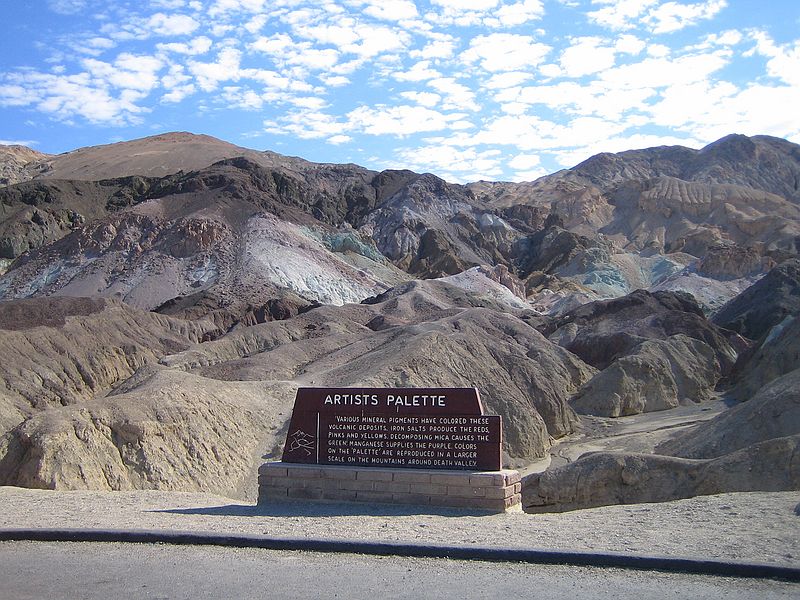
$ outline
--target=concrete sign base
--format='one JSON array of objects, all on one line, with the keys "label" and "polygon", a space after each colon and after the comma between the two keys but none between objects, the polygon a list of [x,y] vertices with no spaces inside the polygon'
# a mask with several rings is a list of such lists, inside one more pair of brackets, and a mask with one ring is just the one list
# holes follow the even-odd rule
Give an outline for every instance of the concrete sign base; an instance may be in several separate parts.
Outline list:
[{"label": "concrete sign base", "polygon": [[321,465],[308,465],[280,462],[268,462],[259,468],[259,503],[297,499],[400,504],[477,509],[495,512],[503,512],[521,503],[521,483],[519,472],[514,470],[482,471],[358,467]]}]

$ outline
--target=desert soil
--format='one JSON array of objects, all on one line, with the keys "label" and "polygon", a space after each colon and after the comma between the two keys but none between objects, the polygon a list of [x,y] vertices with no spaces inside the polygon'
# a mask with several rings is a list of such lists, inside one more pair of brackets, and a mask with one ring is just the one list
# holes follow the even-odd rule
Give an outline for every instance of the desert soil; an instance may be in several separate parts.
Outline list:
[{"label": "desert soil", "polygon": [[[705,496],[665,503],[613,506],[554,514],[527,514],[520,511],[494,515],[478,514],[452,509],[425,509],[375,504],[313,503],[302,502],[261,504],[208,494],[153,491],[118,492],[37,490],[0,486],[0,528],[53,528],[148,529],[251,534],[299,538],[336,539],[596,551],[690,557],[770,563],[800,567],[800,492],[740,493]],[[614,419],[582,417],[580,431],[551,448],[552,459],[527,467],[525,473],[574,460],[583,452],[600,449],[649,452],[668,435],[726,410],[722,399],[672,410]]]},{"label": "desert soil", "polygon": [[419,509],[383,505],[299,503],[257,505],[206,494],[151,491],[122,492],[52,491],[0,487],[0,528],[48,528],[149,529],[251,534],[300,538],[361,540],[506,547],[542,548],[708,558],[800,566],[800,495],[796,492],[723,494],[664,503],[605,507],[558,514],[531,515],[520,512],[493,515],[477,514],[451,509],[420,513]]}]

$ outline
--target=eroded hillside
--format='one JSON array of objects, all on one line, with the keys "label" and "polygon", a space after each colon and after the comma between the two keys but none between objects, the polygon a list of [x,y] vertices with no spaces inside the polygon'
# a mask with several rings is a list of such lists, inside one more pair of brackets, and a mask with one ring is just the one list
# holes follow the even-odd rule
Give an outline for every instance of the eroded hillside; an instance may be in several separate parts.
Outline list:
[{"label": "eroded hillside", "polygon": [[[0,189],[0,379],[0,484],[63,488],[208,490],[233,495],[252,495],[256,465],[279,454],[294,391],[300,385],[363,386],[477,386],[490,412],[504,416],[506,465],[523,465],[548,455],[555,444],[581,430],[583,415],[614,418],[708,401],[724,392],[741,401],[759,398],[759,415],[774,413],[788,428],[764,429],[786,438],[798,434],[792,403],[774,380],[794,381],[798,284],[795,263],[800,235],[800,149],[787,141],[764,137],[729,136],[700,150],[669,146],[597,156],[575,167],[528,183],[481,182],[464,186],[408,171],[375,172],[355,165],[322,164],[237,147],[207,136],[168,134],[52,156],[11,148],[2,156],[6,187]],[[658,498],[725,488],[740,479],[749,485],[796,486],[798,465],[791,457],[786,471],[771,470],[741,444],[724,455],[685,457],[667,443],[658,452],[677,455],[581,459],[527,482],[528,507],[548,510],[634,498],[616,486],[661,480]],[[748,442],[769,458],[791,456],[794,441],[777,442],[767,434]],[[717,438],[741,424],[732,412],[712,428]],[[589,482],[582,469],[592,470],[597,494],[577,490],[574,480]],[[737,469],[765,469],[765,478],[737,478]],[[684,485],[686,478],[723,483]]]}]

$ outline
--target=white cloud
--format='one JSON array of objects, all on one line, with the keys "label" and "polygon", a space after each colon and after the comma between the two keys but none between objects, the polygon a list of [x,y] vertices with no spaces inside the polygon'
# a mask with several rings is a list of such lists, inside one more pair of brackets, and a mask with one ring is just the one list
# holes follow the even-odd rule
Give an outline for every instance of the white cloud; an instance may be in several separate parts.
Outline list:
[{"label": "white cloud", "polygon": [[165,103],[177,103],[194,94],[198,90],[194,84],[186,84],[184,85],[177,85],[167,89],[170,90],[162,96],[161,101]]},{"label": "white cloud", "polygon": [[22,146],[31,147],[35,146],[39,144],[39,142],[32,140],[0,140],[0,145],[9,146]]},{"label": "white cloud", "polygon": [[317,110],[321,109],[327,106],[326,102],[323,98],[309,96],[289,98],[286,100],[295,106],[302,108]]},{"label": "white cloud", "polygon": [[532,21],[540,19],[544,13],[544,3],[540,0],[519,0],[515,2],[492,0],[431,0],[431,11],[424,16],[427,21],[441,25],[453,25],[465,27],[478,25],[489,28],[507,28],[519,26]]},{"label": "white cloud", "polygon": [[188,43],[160,43],[155,46],[160,52],[169,52],[186,55],[199,55],[204,54],[209,51],[212,45],[211,39],[205,36],[200,36],[193,39]]},{"label": "white cloud", "polygon": [[344,48],[356,43],[359,38],[354,29],[355,20],[344,19],[334,24],[324,23],[312,26],[305,26],[295,27],[294,31],[302,37],[313,40],[318,44],[332,45],[340,48]]},{"label": "white cloud", "polygon": [[87,6],[87,0],[48,0],[47,4],[50,9],[58,14],[67,15],[73,15],[82,12]]},{"label": "white cloud", "polygon": [[162,13],[156,13],[148,19],[147,26],[154,34],[164,36],[172,36],[189,35],[196,31],[200,25],[195,19],[187,15],[169,15]]},{"label": "white cloud", "polygon": [[544,8],[543,3],[539,0],[525,0],[511,4],[503,4],[495,13],[495,19],[486,19],[485,24],[489,26],[500,27],[512,27],[522,25],[531,21],[540,19],[544,14]]},{"label": "white cloud", "polygon": [[168,73],[161,77],[161,85],[166,89],[170,89],[189,83],[192,78],[186,74],[184,65],[174,64],[169,67]]},{"label": "white cloud", "polygon": [[551,78],[560,77],[563,73],[562,69],[558,65],[550,63],[539,66],[539,72],[543,77]]},{"label": "white cloud", "polygon": [[240,108],[246,110],[258,110],[262,108],[264,104],[264,99],[258,94],[255,91],[234,86],[223,87],[221,93],[222,99],[230,106]]},{"label": "white cloud", "polygon": [[516,170],[530,170],[541,165],[541,159],[539,155],[529,154],[518,154],[508,161],[509,166]]},{"label": "white cloud", "polygon": [[725,82],[714,84],[699,82],[689,86],[676,86],[665,91],[661,100],[648,110],[654,123],[680,131],[684,131],[707,143],[733,132],[749,135],[766,134],[782,137],[790,137],[800,135],[800,123],[786,107],[800,105],[800,86],[773,86],[754,84],[742,89]]},{"label": "white cloud", "polygon": [[605,45],[605,41],[601,38],[595,37],[583,37],[570,39],[570,46],[562,54],[560,60],[561,67],[568,77],[580,77],[608,69],[615,64],[615,48]]},{"label": "white cloud", "polygon": [[88,37],[79,37],[68,42],[69,46],[77,53],[97,57],[116,46],[117,42],[109,38],[100,36],[92,36]]},{"label": "white cloud", "polygon": [[463,125],[464,114],[452,113],[444,113],[420,106],[413,106],[401,105],[394,106],[360,107],[347,114],[348,122],[353,129],[372,135],[386,135],[407,136],[415,133],[437,131],[451,129],[455,124],[458,128]]},{"label": "white cloud", "polygon": [[336,135],[332,136],[326,140],[329,143],[335,145],[339,145],[347,143],[353,140],[351,137],[346,135]]},{"label": "white cloud", "polygon": [[398,50],[404,50],[406,46],[410,44],[410,37],[406,32],[383,26],[358,25],[356,31],[359,40],[355,43],[344,45],[341,49],[349,53],[355,54],[361,57],[366,58],[374,57],[382,53]]},{"label": "white cloud", "polygon": [[147,93],[157,86],[159,79],[157,74],[163,67],[163,62],[156,57],[124,53],[119,55],[113,64],[93,59],[86,59],[81,63],[93,77],[105,81],[108,85],[118,88],[138,91]]},{"label": "white cloud", "polygon": [[268,16],[265,14],[259,14],[254,17],[244,24],[244,29],[248,31],[249,33],[254,34],[258,33],[264,26],[268,20]]},{"label": "white cloud", "polygon": [[604,6],[605,7],[588,13],[587,16],[591,21],[614,30],[622,30],[634,28],[634,23],[651,7],[657,4],[659,0],[593,0],[591,4]]},{"label": "white cloud", "polygon": [[472,148],[460,148],[444,143],[436,143],[414,148],[403,148],[398,151],[397,155],[401,162],[396,166],[400,166],[421,172],[436,172],[449,181],[465,183],[471,181],[496,179],[502,172],[501,152],[497,149],[479,150]]},{"label": "white cloud", "polygon": [[480,11],[486,11],[494,8],[498,5],[498,0],[431,0],[431,4],[442,8],[447,11],[455,13],[461,12]]},{"label": "white cloud", "polygon": [[518,86],[532,78],[532,74],[527,72],[517,71],[511,71],[513,72],[499,73],[492,76],[482,85],[489,89],[503,89]]},{"label": "white cloud", "polygon": [[418,82],[442,77],[441,71],[431,68],[430,61],[424,60],[416,63],[409,69],[407,71],[397,72],[393,73],[393,77],[399,81]]},{"label": "white cloud", "polygon": [[365,4],[364,13],[375,18],[383,20],[397,21],[416,18],[418,14],[415,4],[409,0],[366,0],[362,3]]},{"label": "white cloud", "polygon": [[302,139],[309,139],[332,138],[347,133],[348,125],[332,115],[318,111],[312,111],[299,110],[290,113],[282,117],[280,121],[264,121],[267,132],[294,135]]},{"label": "white cloud", "polygon": [[347,77],[339,75],[333,75],[321,74],[320,79],[326,86],[331,87],[338,87],[350,84],[351,80]]},{"label": "white cloud", "polygon": [[614,45],[615,50],[620,53],[634,55],[638,55],[646,47],[646,43],[642,40],[631,34],[625,34],[618,37],[615,42]]},{"label": "white cloud", "polygon": [[87,73],[72,75],[57,75],[32,71],[23,71],[5,76],[9,83],[0,85],[0,106],[33,106],[37,110],[61,121],[69,121],[77,116],[91,123],[117,125],[142,123],[141,114],[150,110],[136,103],[145,96],[140,90],[121,89],[117,96],[113,95],[105,82],[95,80]]},{"label": "white cloud", "polygon": [[462,54],[462,60],[467,64],[479,63],[482,68],[489,72],[506,71],[514,71],[534,67],[542,62],[551,49],[550,46],[537,42],[533,37],[524,35],[503,33],[496,33],[487,35],[481,35],[471,40],[469,49]]},{"label": "white cloud", "polygon": [[496,100],[512,107],[508,112],[519,114],[524,111],[512,108],[516,105],[523,105],[527,106],[542,105],[551,110],[562,113],[564,117],[571,115],[593,115],[608,119],[619,119],[625,112],[643,109],[646,100],[657,94],[653,88],[645,87],[634,89],[628,89],[612,86],[608,86],[596,81],[584,85],[571,81],[566,81],[555,84],[512,88],[499,93]]},{"label": "white cloud", "polygon": [[591,21],[614,30],[627,30],[639,26],[645,26],[655,34],[671,33],[695,24],[702,20],[711,19],[727,6],[727,0],[711,0],[687,4],[680,2],[656,0],[593,0],[593,5],[600,5],[605,7],[588,13],[587,16]]},{"label": "white cloud", "polygon": [[767,65],[767,74],[779,79],[790,85],[800,85],[800,40],[796,40],[792,43],[784,45],[778,45],[768,36],[759,32],[755,37],[757,43],[755,51],[768,58]]},{"label": "white cloud", "polygon": [[231,13],[257,13],[264,10],[266,0],[215,0],[208,10],[210,17],[217,17],[229,15]]},{"label": "white cloud", "polygon": [[439,104],[442,98],[439,94],[428,92],[407,91],[399,93],[401,97],[426,107],[431,108]]},{"label": "white cloud", "polygon": [[272,36],[266,36],[260,37],[255,41],[249,45],[249,49],[272,55],[283,55],[291,51],[295,44],[294,40],[287,33],[279,33]]},{"label": "white cloud", "polygon": [[706,50],[716,46],[734,46],[740,44],[745,38],[744,34],[740,31],[736,30],[727,30],[719,33],[712,33],[705,36],[700,43],[691,46],[687,49],[694,50]]},{"label": "white cloud", "polygon": [[662,44],[650,44],[646,46],[646,55],[656,58],[664,58],[668,56],[672,53],[670,47]]},{"label": "white cloud", "polygon": [[477,101],[475,94],[471,89],[464,85],[459,83],[453,78],[439,78],[430,81],[428,85],[444,96],[442,104],[443,108],[447,110],[460,110],[479,111],[482,107]]},{"label": "white cloud", "polygon": [[318,71],[322,70],[329,71],[339,62],[339,52],[334,48],[315,48],[310,42],[297,42],[284,32],[270,37],[260,37],[248,47],[251,49],[269,55],[272,61],[278,66],[284,70],[288,67],[298,67],[304,70]]},{"label": "white cloud", "polygon": [[413,50],[408,53],[413,58],[420,58],[428,60],[435,59],[446,59],[452,57],[454,53],[456,45],[455,39],[450,36],[446,36],[442,39],[437,39],[428,43],[420,50]]},{"label": "white cloud", "polygon": [[645,20],[652,28],[653,33],[657,34],[673,32],[695,24],[699,21],[712,18],[728,5],[726,0],[710,0],[705,2],[690,4],[684,4],[677,2],[668,2],[652,9]]},{"label": "white cloud", "polygon": [[234,48],[225,48],[219,52],[216,62],[206,63],[192,60],[188,61],[187,65],[191,73],[196,77],[198,86],[204,91],[209,92],[215,90],[222,81],[235,81],[240,77],[239,70],[241,58],[241,51]]},{"label": "white cloud", "polygon": [[713,73],[720,70],[730,62],[730,53],[726,50],[718,50],[710,53],[692,54],[673,59],[659,58],[647,58],[637,63],[615,67],[604,72],[599,75],[599,80],[609,87],[621,89],[659,88],[677,84],[687,84],[705,80]]}]

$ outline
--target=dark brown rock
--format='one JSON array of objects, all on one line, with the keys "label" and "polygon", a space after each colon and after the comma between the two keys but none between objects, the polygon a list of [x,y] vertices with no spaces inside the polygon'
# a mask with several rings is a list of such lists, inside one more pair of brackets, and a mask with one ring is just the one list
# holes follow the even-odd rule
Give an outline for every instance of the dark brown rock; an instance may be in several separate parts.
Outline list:
[{"label": "dark brown rock", "polygon": [[707,320],[700,309],[689,295],[670,292],[660,292],[650,293],[643,290],[638,290],[622,298],[588,303],[549,323],[543,331],[548,337],[579,356],[584,361],[601,370],[609,366],[614,360],[629,353],[642,342],[652,339],[665,339],[673,335],[682,334],[703,342],[712,348],[722,373],[728,372],[735,362],[736,354],[723,332]]},{"label": "dark brown rock", "polygon": [[775,326],[788,316],[800,316],[800,259],[790,259],[772,269],[760,280],[724,306],[712,319],[717,325],[734,331],[753,340],[761,339]]}]

